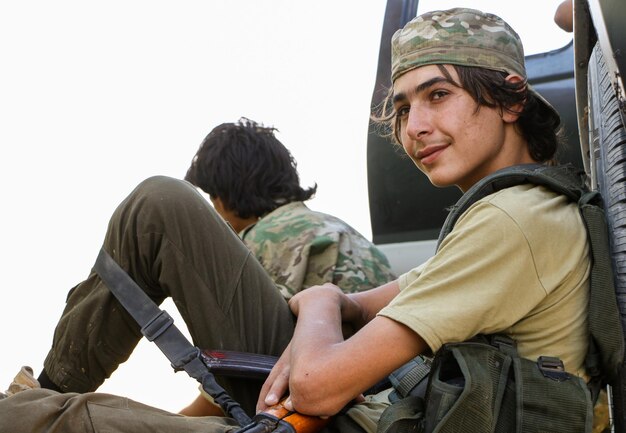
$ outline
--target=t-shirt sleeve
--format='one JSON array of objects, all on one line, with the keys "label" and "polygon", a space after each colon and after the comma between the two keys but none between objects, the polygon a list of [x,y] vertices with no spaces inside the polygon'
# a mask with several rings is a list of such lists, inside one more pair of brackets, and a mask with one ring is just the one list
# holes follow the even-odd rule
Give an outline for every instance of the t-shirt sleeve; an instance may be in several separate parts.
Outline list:
[{"label": "t-shirt sleeve", "polygon": [[446,238],[435,255],[423,266],[402,276],[400,280],[401,293],[386,307],[379,314],[404,324],[423,338],[434,353],[445,343],[464,341],[480,333],[490,334],[504,331],[527,314],[547,295],[538,277],[533,255],[525,235],[513,218],[501,209],[487,202],[478,202],[462,215],[454,229]]}]

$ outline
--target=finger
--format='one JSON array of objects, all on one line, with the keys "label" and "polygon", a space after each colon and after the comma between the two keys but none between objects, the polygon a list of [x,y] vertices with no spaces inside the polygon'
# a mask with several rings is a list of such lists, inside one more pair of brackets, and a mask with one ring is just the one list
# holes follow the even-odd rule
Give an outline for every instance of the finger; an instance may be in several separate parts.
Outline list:
[{"label": "finger", "polygon": [[277,403],[279,399],[287,390],[289,377],[289,366],[286,360],[288,356],[284,353],[279,359],[271,371],[268,377],[264,383],[259,394],[256,408],[257,412],[262,411]]},{"label": "finger", "polygon": [[283,403],[283,406],[289,411],[294,411],[293,405],[290,397],[287,397]]},{"label": "finger", "polygon": [[267,406],[272,406],[278,403],[283,395],[285,394],[288,388],[289,374],[288,369],[284,369],[274,380],[271,385],[265,397],[264,402]]},{"label": "finger", "polygon": [[266,398],[274,382],[278,376],[281,369],[280,363],[280,359],[273,368],[265,381],[262,386],[259,395],[257,402],[256,408],[257,412],[267,409],[265,402]]},{"label": "finger", "polygon": [[288,302],[288,305],[292,313],[296,316],[298,316],[299,308],[299,298],[292,297]]}]

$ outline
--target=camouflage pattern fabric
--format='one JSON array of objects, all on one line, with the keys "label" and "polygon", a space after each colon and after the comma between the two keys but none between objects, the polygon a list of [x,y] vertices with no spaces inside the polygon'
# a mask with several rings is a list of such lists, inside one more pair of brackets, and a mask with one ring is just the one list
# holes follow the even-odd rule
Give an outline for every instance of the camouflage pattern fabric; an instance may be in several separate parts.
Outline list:
[{"label": "camouflage pattern fabric", "polygon": [[397,31],[392,38],[392,80],[410,69],[425,65],[436,64],[451,64],[480,67],[508,72],[525,77],[524,54],[522,43],[516,32],[504,21],[496,15],[484,13],[474,9],[456,8],[445,11],[433,11],[414,18],[402,29]]},{"label": "camouflage pattern fabric", "polygon": [[[405,73],[413,69],[427,65],[445,64],[483,68],[514,74],[526,79],[524,51],[519,35],[500,17],[474,9],[462,8],[454,8],[449,10],[428,12],[413,19],[401,29],[395,32],[392,38],[392,82]],[[558,116],[556,110],[538,93],[528,86],[529,90],[545,105]]]},{"label": "camouflage pattern fabric", "polygon": [[356,292],[379,286],[395,279],[387,259],[379,249],[346,223],[335,217],[309,210],[303,202],[293,202],[278,208],[262,218],[254,225],[242,231],[240,235],[245,243],[273,279],[284,297],[288,299],[301,290],[311,286],[331,282],[337,285],[345,292]]}]

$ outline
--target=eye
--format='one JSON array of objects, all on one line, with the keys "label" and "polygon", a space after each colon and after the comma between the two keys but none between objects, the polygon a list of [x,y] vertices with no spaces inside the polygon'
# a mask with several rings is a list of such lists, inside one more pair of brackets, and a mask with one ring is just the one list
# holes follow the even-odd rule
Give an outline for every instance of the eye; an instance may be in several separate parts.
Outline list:
[{"label": "eye", "polygon": [[397,118],[401,118],[405,117],[409,114],[410,108],[410,106],[406,105],[402,106],[401,106],[395,109],[395,115]]},{"label": "eye", "polygon": [[430,93],[431,100],[439,100],[443,98],[449,94],[449,92],[445,90],[439,89],[437,89]]}]

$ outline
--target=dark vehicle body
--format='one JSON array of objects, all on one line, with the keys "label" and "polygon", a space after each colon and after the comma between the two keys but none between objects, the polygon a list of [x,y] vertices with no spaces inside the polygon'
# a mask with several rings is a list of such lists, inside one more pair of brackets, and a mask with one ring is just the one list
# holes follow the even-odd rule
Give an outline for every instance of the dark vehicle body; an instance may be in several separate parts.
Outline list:
[{"label": "dark vehicle body", "polygon": [[[622,320],[622,327],[626,330],[626,134],[624,127],[626,116],[626,102],[622,75],[626,70],[626,0],[574,0],[574,40],[560,49],[525,57],[529,83],[560,112],[567,144],[558,157],[560,162],[573,164],[584,169],[589,175],[591,187],[602,192],[611,240],[611,250],[618,304]],[[434,254],[437,236],[447,214],[447,208],[455,203],[461,194],[456,188],[436,189],[427,180],[390,140],[380,137],[376,126],[371,125],[368,137],[368,186],[373,240],[387,253],[397,272],[403,272]],[[372,99],[373,111],[383,101],[390,85],[390,42],[392,34],[417,14],[418,0],[388,0],[381,39],[377,77]],[[622,374],[608,389],[612,405],[614,432],[626,432],[626,367],[622,364]]]}]

